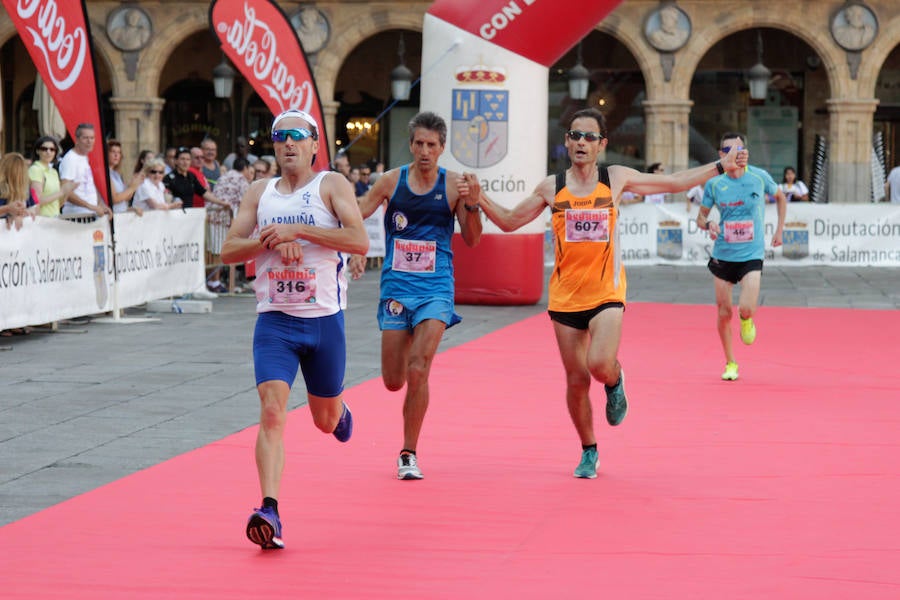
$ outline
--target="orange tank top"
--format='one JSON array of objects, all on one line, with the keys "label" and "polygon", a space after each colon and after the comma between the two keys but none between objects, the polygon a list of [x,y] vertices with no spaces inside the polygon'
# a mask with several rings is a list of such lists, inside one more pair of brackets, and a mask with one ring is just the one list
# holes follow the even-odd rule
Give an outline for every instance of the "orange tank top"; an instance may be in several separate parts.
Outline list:
[{"label": "orange tank top", "polygon": [[616,227],[617,211],[612,198],[607,168],[600,168],[598,182],[590,196],[575,197],[565,185],[565,172],[557,174],[556,193],[551,210],[551,224],[554,235],[555,253],[555,265],[550,277],[548,311],[575,312],[592,309],[609,302],[626,302],[626,279],[619,246],[618,231]]}]

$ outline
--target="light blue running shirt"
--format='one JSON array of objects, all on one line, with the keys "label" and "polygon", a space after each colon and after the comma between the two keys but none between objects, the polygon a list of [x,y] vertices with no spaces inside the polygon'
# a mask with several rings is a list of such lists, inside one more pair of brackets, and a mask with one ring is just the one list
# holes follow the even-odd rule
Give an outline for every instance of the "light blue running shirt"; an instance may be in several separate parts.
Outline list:
[{"label": "light blue running shirt", "polygon": [[715,241],[712,253],[713,258],[731,262],[742,262],[764,258],[765,244],[765,234],[764,219],[766,200],[766,194],[775,194],[778,186],[767,172],[757,167],[748,166],[741,178],[734,179],[725,174],[710,179],[705,185],[702,205],[708,208],[717,207],[720,215],[720,234]]}]

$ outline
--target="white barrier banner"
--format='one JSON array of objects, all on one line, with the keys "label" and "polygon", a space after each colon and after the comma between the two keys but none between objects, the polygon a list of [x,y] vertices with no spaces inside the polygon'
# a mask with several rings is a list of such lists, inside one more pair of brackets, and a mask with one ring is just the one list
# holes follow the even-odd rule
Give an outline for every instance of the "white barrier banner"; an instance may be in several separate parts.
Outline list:
[{"label": "white barrier banner", "polygon": [[0,219],[0,329],[4,329],[51,322],[110,310],[111,275],[107,244],[110,240],[109,221],[105,218],[89,223],[79,223],[66,220],[39,216],[34,219],[26,218],[20,230],[6,228],[6,222]]},{"label": "white barrier banner", "polygon": [[[767,205],[765,215],[765,261],[780,265],[817,265],[859,267],[900,267],[900,206],[889,204],[824,204],[792,203],[788,206],[782,247],[771,247],[771,239],[777,224],[776,205]],[[696,225],[697,207],[687,214],[683,204],[674,203],[665,205],[635,204],[622,206],[619,220],[620,238],[626,264],[639,265],[673,264],[688,265],[706,265],[714,245],[706,231],[699,230]],[[714,210],[709,218],[717,219],[719,214]]]},{"label": "white barrier banner", "polygon": [[369,249],[366,255],[368,257],[386,257],[386,237],[384,225],[384,220],[385,210],[383,205],[379,205],[373,214],[364,220],[364,225],[370,241]]},{"label": "white barrier banner", "polygon": [[134,306],[151,300],[184,294],[201,288],[205,281],[204,229],[206,221],[205,208],[193,208],[182,211],[147,211],[140,217],[130,212],[115,214],[116,256],[116,266],[118,273],[118,307]]}]

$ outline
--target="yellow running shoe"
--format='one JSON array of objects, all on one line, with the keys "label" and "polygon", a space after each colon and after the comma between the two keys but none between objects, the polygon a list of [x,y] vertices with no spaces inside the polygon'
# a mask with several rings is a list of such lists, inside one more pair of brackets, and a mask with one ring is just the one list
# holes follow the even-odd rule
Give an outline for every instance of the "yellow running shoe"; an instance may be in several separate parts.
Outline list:
[{"label": "yellow running shoe", "polygon": [[721,376],[722,380],[733,381],[738,379],[738,364],[735,362],[727,362],[725,370]]},{"label": "yellow running shoe", "polygon": [[749,345],[753,343],[756,337],[756,329],[751,316],[751,318],[741,319],[740,335],[743,343]]}]

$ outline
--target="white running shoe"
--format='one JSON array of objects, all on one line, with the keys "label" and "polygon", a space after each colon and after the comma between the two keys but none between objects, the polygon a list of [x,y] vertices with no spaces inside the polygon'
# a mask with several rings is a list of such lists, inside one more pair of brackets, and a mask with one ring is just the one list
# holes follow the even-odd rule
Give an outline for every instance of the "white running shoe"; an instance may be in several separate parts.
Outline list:
[{"label": "white running shoe", "polygon": [[400,455],[398,459],[398,479],[403,480],[418,480],[423,479],[423,475],[417,464],[417,455],[405,453]]}]

